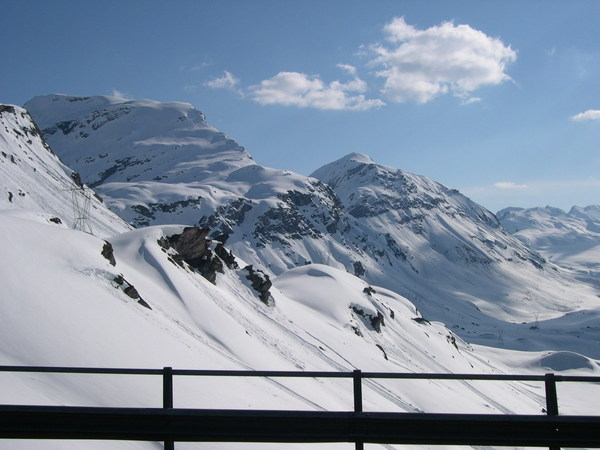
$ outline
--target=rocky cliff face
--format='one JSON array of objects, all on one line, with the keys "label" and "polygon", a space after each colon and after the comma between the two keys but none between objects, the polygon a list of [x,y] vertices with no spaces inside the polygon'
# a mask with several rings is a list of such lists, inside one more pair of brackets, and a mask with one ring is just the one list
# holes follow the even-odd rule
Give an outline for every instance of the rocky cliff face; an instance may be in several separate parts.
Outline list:
[{"label": "rocky cliff face", "polygon": [[201,113],[186,104],[99,97],[44,96],[27,103],[52,147],[81,173],[84,182],[95,185],[111,208],[135,226],[176,223],[210,228],[210,237],[225,242],[234,253],[272,277],[292,268],[312,263],[326,264],[360,276],[364,281],[394,290],[411,299],[428,319],[443,320],[472,342],[485,342],[496,338],[506,322],[526,322],[563,316],[565,312],[585,308],[597,293],[588,286],[573,290],[574,279],[504,230],[494,215],[457,192],[429,179],[378,164],[363,154],[350,154],[314,172],[312,178],[257,165],[242,147],[209,125]]}]

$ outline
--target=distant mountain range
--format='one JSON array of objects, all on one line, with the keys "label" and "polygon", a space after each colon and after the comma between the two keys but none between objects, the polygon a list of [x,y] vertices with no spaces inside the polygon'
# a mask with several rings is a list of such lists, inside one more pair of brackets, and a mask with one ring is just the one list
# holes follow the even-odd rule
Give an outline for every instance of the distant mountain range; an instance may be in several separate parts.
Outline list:
[{"label": "distant mountain range", "polygon": [[497,215],[504,228],[515,236],[528,246],[537,250],[548,260],[553,262],[570,271],[579,279],[600,288],[600,205],[591,205],[584,208],[575,206],[568,213],[557,208],[550,207],[525,209],[519,208],[508,208],[500,211]]}]

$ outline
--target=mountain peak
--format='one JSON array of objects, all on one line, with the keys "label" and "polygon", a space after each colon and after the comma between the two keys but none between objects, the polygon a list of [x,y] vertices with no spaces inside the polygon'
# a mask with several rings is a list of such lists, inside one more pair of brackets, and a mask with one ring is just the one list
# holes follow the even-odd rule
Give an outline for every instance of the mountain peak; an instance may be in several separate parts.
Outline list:
[{"label": "mountain peak", "polygon": [[344,173],[357,166],[376,164],[369,156],[362,153],[354,152],[348,154],[341,158],[331,163],[325,165],[313,172],[310,176],[328,183],[338,175]]},{"label": "mountain peak", "polygon": [[175,102],[160,102],[146,99],[130,100],[112,96],[92,96],[78,97],[59,94],[52,94],[34,98],[25,104],[50,144],[59,151],[62,159],[70,166],[77,167],[84,182],[93,187],[110,182],[152,182],[167,179],[171,182],[200,180],[204,178],[206,169],[202,163],[225,165],[233,170],[253,163],[246,151],[233,140],[207,124],[204,115],[189,103]]},{"label": "mountain peak", "polygon": [[352,152],[341,158],[337,161],[352,161],[361,163],[365,164],[369,164],[374,163],[373,159],[369,156],[365,154],[358,152]]}]

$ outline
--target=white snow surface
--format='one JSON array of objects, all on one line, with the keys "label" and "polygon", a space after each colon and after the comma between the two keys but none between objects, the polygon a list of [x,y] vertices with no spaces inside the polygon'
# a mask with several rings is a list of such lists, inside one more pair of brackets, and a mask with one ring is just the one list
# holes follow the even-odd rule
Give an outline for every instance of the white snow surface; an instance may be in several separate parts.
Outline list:
[{"label": "white snow surface", "polygon": [[575,206],[568,212],[553,207],[533,208],[526,209],[520,208],[508,208],[498,212],[498,217],[504,227],[516,237],[529,246],[537,250],[547,259],[573,272],[578,279],[600,287],[600,205],[591,205],[586,207]]},{"label": "white snow surface", "polygon": [[[115,180],[112,188],[128,195],[111,197],[109,204],[141,205],[134,192],[151,197],[165,193],[180,201],[190,185],[205,192],[199,210],[229,205],[246,220],[230,219],[231,232],[226,247],[234,249],[240,269],[223,269],[213,285],[191,268],[174,264],[158,240],[181,232],[185,225],[158,224],[133,230],[94,199],[89,216],[92,234],[73,228],[70,169],[63,165],[32,132],[32,124],[23,109],[2,110],[0,174],[4,193],[0,205],[0,321],[0,360],[2,365],[223,369],[428,372],[453,373],[559,373],[598,375],[599,313],[593,287],[573,279],[559,267],[545,262],[498,226],[493,215],[459,194],[425,178],[375,164],[365,155],[351,155],[315,174],[331,184],[256,165],[242,148],[223,137],[225,147],[204,152],[192,146],[191,173],[205,173],[202,182],[151,180]],[[365,380],[364,401],[365,411],[474,412],[496,414],[541,414],[545,403],[542,383],[523,383]],[[175,377],[175,407],[334,410],[352,410],[352,383],[343,379],[245,379]],[[6,404],[129,406],[159,407],[162,401],[160,377],[20,374],[0,373],[0,401]],[[2,440],[0,449],[104,448],[159,449],[160,443],[126,442],[45,442]],[[596,385],[558,386],[561,413],[594,414],[600,391]],[[49,104],[60,105],[60,122],[70,122],[75,105],[80,116],[89,117],[89,109],[113,111],[129,101],[112,97],[77,99],[51,95]],[[309,235],[297,222],[298,239],[287,229],[268,228],[260,236],[245,220],[276,222],[283,209],[293,211],[306,213],[320,234]],[[196,118],[192,129],[217,135],[189,105],[133,101],[148,116],[168,108],[176,123],[186,112]],[[262,303],[246,278],[246,262],[271,274],[273,306]],[[228,449],[264,448],[321,449],[323,445],[178,444],[177,448]],[[110,112],[84,123],[83,132],[97,131],[119,121]],[[494,250],[474,259],[458,251],[456,241]],[[117,282],[119,275],[136,288],[148,308],[126,295]],[[399,209],[377,211],[378,200],[425,202]],[[198,215],[188,206],[156,214],[164,220]],[[360,255],[367,273],[360,278],[348,272]],[[405,254],[377,253],[387,248],[386,232]],[[382,241],[357,253],[353,238]],[[108,242],[114,250],[115,267],[101,254]],[[72,146],[73,158],[88,158],[84,148]],[[226,166],[225,172],[208,170],[204,164],[208,162]],[[111,193],[110,177],[121,178],[115,171],[100,187]],[[101,116],[107,119],[96,131],[91,126]],[[327,448],[353,448],[353,444],[327,445]],[[148,142],[139,129],[127,131]],[[351,177],[359,184],[353,192],[348,184]],[[323,223],[314,218],[315,211],[323,212]],[[99,164],[113,155],[90,162]],[[326,232],[327,221],[336,225]]]},{"label": "white snow surface", "polygon": [[[428,320],[443,321],[466,341],[523,350],[554,349],[581,353],[600,358],[600,334],[594,322],[599,304],[600,289],[523,244],[501,226],[494,215],[459,193],[425,177],[378,164],[364,154],[353,153],[319,169],[309,177],[257,165],[241,146],[207,124],[203,115],[189,104],[120,99],[112,97],[78,97],[50,95],[34,98],[26,104],[55,151],[101,193],[113,210],[135,226],[181,223],[209,227],[214,238],[225,239],[235,254],[275,276],[309,262],[328,265],[360,276],[364,281],[390,289],[413,301]],[[572,322],[567,314],[580,314],[579,326],[561,339],[551,339]]]},{"label": "white snow surface", "polygon": [[[114,267],[101,255],[104,239],[48,222],[38,214],[5,209],[0,216],[3,255],[0,346],[2,364],[112,367],[305,370],[346,370],[487,373],[514,371],[532,373],[548,370],[596,375],[600,370],[595,360],[568,352],[507,353],[498,358],[492,349],[468,345],[440,323],[412,320],[420,316],[412,303],[395,293],[375,286],[365,294],[366,282],[337,269],[317,264],[292,269],[276,278],[272,292],[276,306],[265,306],[249,286],[242,269],[223,271],[215,286],[193,271],[174,265],[157,242],[162,236],[182,231],[180,226],[148,227],[110,237],[117,263]],[[540,386],[517,383],[417,382],[365,381],[365,409],[376,411],[414,411],[504,413],[541,413],[544,400]],[[351,410],[351,385],[348,380],[183,378],[175,379],[175,407]],[[0,395],[3,403],[65,405],[134,406],[159,407],[161,399],[160,377],[84,375],[1,374]],[[153,309],[149,310],[124,294],[113,280],[121,274]],[[84,448],[155,448],[151,443],[86,443]],[[0,448],[49,448],[46,442],[1,441]],[[183,448],[247,448],[243,445],[188,444]],[[379,313],[385,318],[379,333],[373,328],[368,318]],[[281,448],[307,448],[293,445]]]}]

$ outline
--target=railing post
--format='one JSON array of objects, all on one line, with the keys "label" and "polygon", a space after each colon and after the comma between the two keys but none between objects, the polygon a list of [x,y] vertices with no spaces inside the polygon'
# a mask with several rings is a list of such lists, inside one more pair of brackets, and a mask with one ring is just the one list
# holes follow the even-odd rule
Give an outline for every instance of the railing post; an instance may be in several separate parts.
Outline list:
[{"label": "railing post", "polygon": [[354,403],[354,412],[363,412],[362,397],[362,381],[361,370],[353,370],[353,381]]},{"label": "railing post", "polygon": [[[163,408],[166,409],[173,409],[173,371],[171,367],[163,367]],[[164,441],[164,450],[174,450],[174,441]]]},{"label": "railing post", "polygon": [[[355,413],[363,411],[362,394],[362,379],[361,370],[353,370],[353,386],[354,408]],[[364,450],[364,443],[361,441],[355,441],[355,450]]]},{"label": "railing post", "polygon": [[547,415],[554,416],[559,415],[558,406],[557,394],[556,383],[556,379],[554,373],[546,373],[545,376],[545,391],[546,397]]},{"label": "railing post", "polygon": [[[556,383],[556,376],[552,373],[546,373],[545,376],[545,384],[546,406],[547,416],[556,416],[559,414],[558,407],[558,403]],[[549,446],[549,450],[560,450],[560,447]]]}]

